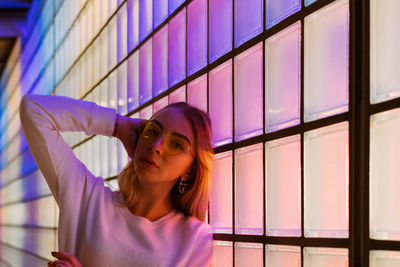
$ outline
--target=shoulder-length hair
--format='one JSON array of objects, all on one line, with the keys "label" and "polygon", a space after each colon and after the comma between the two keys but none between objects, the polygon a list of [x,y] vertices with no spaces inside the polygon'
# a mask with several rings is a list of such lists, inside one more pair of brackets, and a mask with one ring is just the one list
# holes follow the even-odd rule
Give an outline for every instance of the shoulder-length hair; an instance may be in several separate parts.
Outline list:
[{"label": "shoulder-length hair", "polygon": [[[194,134],[195,144],[195,156],[192,165],[191,171],[188,178],[189,185],[187,190],[182,195],[179,191],[179,179],[170,192],[170,198],[173,208],[180,212],[186,216],[192,216],[197,218],[202,221],[205,221],[205,218],[211,191],[211,176],[213,157],[212,132],[211,121],[209,117],[205,112],[190,105],[184,102],[179,102],[168,105],[159,112],[167,108],[176,108],[181,110],[191,125]],[[138,202],[138,180],[132,159],[124,168],[118,176],[118,183],[123,199],[123,205],[128,207],[133,206]]]}]

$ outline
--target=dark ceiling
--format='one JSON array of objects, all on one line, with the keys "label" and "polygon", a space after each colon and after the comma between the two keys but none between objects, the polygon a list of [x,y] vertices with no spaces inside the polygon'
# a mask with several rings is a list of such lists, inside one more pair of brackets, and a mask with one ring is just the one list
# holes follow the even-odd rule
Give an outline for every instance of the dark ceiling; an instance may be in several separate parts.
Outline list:
[{"label": "dark ceiling", "polygon": [[29,9],[32,3],[32,0],[0,0],[0,80],[3,73],[4,68],[12,49],[17,37],[21,35],[24,31],[25,27],[25,19]]}]

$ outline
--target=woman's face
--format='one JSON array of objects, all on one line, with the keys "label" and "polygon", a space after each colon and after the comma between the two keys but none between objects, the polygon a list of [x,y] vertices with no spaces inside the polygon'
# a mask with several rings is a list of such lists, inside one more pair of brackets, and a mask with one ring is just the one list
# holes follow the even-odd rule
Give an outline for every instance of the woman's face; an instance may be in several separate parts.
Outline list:
[{"label": "woman's face", "polygon": [[[162,136],[157,140],[149,142],[148,140],[144,140],[143,136],[140,137],[136,148],[134,159],[135,170],[138,176],[140,183],[175,183],[177,178],[189,170],[189,169],[194,159],[195,150],[194,139],[194,134],[190,124],[183,114],[182,111],[176,108],[166,108],[158,113],[152,118],[162,129]],[[165,138],[171,136],[187,139],[188,145],[188,150],[175,155],[171,155],[166,152],[163,145]]]}]

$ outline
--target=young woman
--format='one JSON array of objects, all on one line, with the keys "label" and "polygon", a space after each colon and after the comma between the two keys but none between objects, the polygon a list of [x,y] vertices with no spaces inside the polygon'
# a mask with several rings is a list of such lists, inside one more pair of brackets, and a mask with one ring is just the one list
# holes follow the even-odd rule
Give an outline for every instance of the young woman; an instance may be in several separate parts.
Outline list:
[{"label": "young woman", "polygon": [[[182,102],[170,105],[153,115],[150,121],[142,121],[119,115],[114,109],[102,107],[90,102],[59,96],[25,95],[20,103],[20,117],[23,130],[31,151],[39,168],[44,176],[59,207],[58,248],[61,252],[51,253],[59,260],[49,263],[49,266],[114,266],[211,266],[213,253],[211,227],[204,222],[210,191],[211,166],[213,157],[211,125],[209,117],[203,112]],[[88,135],[96,135],[114,136],[122,142],[131,160],[118,177],[120,191],[112,191],[104,185],[104,179],[93,175],[74,155],[70,147],[65,143],[60,134],[64,131],[83,131]]]}]

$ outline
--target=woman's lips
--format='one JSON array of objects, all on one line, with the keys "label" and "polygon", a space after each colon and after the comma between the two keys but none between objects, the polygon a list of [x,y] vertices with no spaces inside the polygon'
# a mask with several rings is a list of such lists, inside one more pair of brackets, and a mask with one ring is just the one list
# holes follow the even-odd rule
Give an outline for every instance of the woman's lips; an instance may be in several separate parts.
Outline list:
[{"label": "woman's lips", "polygon": [[143,158],[142,161],[146,166],[149,166],[154,168],[158,168],[158,165],[152,160],[148,158]]}]

